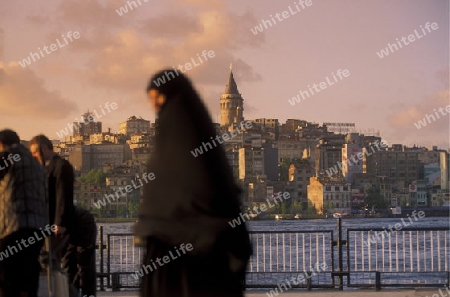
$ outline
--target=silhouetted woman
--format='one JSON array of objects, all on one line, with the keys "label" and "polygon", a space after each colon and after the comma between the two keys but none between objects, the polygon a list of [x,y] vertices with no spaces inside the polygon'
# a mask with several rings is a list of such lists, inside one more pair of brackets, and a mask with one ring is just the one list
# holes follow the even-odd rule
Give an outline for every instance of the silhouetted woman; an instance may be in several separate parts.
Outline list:
[{"label": "silhouetted woman", "polygon": [[[245,271],[251,250],[247,229],[244,224],[232,228],[228,221],[238,217],[240,212],[239,189],[235,183],[223,148],[215,141],[216,147],[212,142],[217,135],[211,119],[205,107],[191,83],[185,76],[174,70],[166,70],[157,74],[150,80],[147,90],[150,101],[157,112],[159,120],[155,146],[155,153],[150,156],[147,173],[153,172],[156,178],[145,185],[138,223],[135,230],[136,236],[146,239],[146,254],[142,271],[142,296],[167,297],[165,296],[226,297],[243,296],[243,286],[245,278]],[[190,152],[203,145],[209,149],[196,157]]]}]

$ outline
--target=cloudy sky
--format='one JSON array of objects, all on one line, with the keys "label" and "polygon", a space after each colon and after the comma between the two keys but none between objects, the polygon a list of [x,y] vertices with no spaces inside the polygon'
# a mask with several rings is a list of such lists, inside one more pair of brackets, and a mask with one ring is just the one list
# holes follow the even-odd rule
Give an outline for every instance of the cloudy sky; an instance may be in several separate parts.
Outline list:
[{"label": "cloudy sky", "polygon": [[[449,0],[412,1],[408,0],[312,0],[309,6],[299,4],[300,0],[195,0],[135,1],[138,7],[120,14],[116,11],[128,3],[123,0],[49,0],[40,2],[17,0],[0,3],[0,74],[0,129],[7,127],[15,129],[24,140],[44,132],[51,138],[58,139],[57,133],[87,110],[96,110],[105,130],[117,131],[119,123],[133,114],[154,121],[155,116],[148,103],[144,90],[151,75],[160,69],[188,63],[204,51],[214,51],[215,56],[186,72],[204,99],[214,120],[218,120],[219,97],[224,90],[231,62],[239,90],[244,98],[244,118],[277,118],[282,122],[293,117],[318,123],[329,122],[352,122],[360,131],[378,131],[387,142],[449,148],[449,116],[444,109],[449,103]],[[315,85],[326,81],[327,77],[334,85],[329,84],[301,102],[291,105],[288,100]],[[418,129],[414,123],[433,113],[435,108],[440,116]],[[30,58],[30,52],[38,53],[40,48],[42,57],[26,66],[22,60]],[[380,58],[381,52],[389,43],[398,45],[388,55]],[[117,102],[118,108],[108,113],[104,107],[107,102]],[[332,80],[339,69],[349,71],[349,76]],[[79,32],[79,38],[65,39],[69,32]],[[267,27],[256,33],[255,29],[264,20]],[[43,51],[44,46],[57,44],[52,50]],[[433,28],[426,29],[426,23],[436,23]]]}]

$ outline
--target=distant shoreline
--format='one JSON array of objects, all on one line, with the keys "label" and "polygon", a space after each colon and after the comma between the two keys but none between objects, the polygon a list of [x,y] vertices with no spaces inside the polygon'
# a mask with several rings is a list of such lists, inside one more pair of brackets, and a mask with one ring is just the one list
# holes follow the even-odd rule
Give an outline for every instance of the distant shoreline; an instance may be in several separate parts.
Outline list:
[{"label": "distant shoreline", "polygon": [[[96,223],[119,223],[136,222],[138,218],[96,218]],[[329,217],[327,218],[324,216],[316,215],[312,215],[298,219],[294,219],[292,214],[287,214],[281,216],[285,217],[281,221],[296,221],[322,219],[328,219],[332,220],[336,218]],[[408,212],[401,215],[397,215],[383,216],[378,217],[374,216],[367,216],[366,219],[375,218],[398,218],[407,217]],[[432,213],[426,217],[449,217],[450,213],[445,211],[442,213]],[[273,217],[276,215],[272,215],[269,217],[259,218],[248,220],[251,221],[278,221]],[[365,217],[358,217],[349,217],[343,218],[343,220],[352,219],[360,219]]]},{"label": "distant shoreline", "polygon": [[137,217],[135,218],[96,218],[96,223],[117,223],[132,222],[136,222],[138,218]]}]

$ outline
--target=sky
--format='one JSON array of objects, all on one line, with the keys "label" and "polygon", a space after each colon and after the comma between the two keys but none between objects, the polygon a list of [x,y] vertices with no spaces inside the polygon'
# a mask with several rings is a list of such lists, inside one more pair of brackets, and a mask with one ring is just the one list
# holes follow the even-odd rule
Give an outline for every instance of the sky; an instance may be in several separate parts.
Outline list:
[{"label": "sky", "polygon": [[[258,118],[297,119],[318,123],[329,122],[355,123],[357,132],[377,132],[390,144],[397,143],[430,147],[436,145],[442,149],[449,149],[450,106],[449,79],[449,0],[412,1],[408,0],[276,0],[168,0],[162,1],[136,0],[133,9],[124,0],[49,0],[40,2],[17,0],[0,3],[0,129],[13,128],[24,140],[42,132],[52,139],[59,139],[57,132],[78,119],[87,110],[96,111],[104,130],[118,131],[119,124],[132,115],[154,121],[155,115],[144,92],[151,76],[160,70],[196,62],[185,74],[190,78],[206,104],[214,121],[219,122],[219,99],[228,79],[231,63],[238,88],[244,99],[244,116],[246,120]],[[309,92],[309,96],[297,102],[291,100],[302,92]],[[204,51],[214,53],[198,62]],[[117,103],[117,109],[105,108],[112,103]],[[429,120],[423,125],[417,124],[427,116]],[[335,76],[345,70],[347,75]],[[35,53],[35,62],[29,55]],[[23,59],[29,59],[29,66]]]}]

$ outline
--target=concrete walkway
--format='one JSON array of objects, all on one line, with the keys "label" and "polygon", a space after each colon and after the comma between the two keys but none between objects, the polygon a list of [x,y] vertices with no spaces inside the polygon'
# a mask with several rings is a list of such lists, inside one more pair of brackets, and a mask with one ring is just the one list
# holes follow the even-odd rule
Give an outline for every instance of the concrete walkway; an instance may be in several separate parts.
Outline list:
[{"label": "concrete walkway", "polygon": [[[299,296],[326,297],[342,296],[349,297],[450,297],[450,288],[447,292],[446,288],[437,289],[414,289],[382,290],[378,291],[370,290],[346,290],[342,291],[334,290],[314,290],[310,291],[304,290],[290,290],[277,295],[280,297],[295,297]],[[98,292],[96,296],[101,297],[110,296],[119,297],[139,297],[139,291],[122,291],[120,292]],[[247,290],[245,296],[248,297],[267,297],[268,290]]]}]

